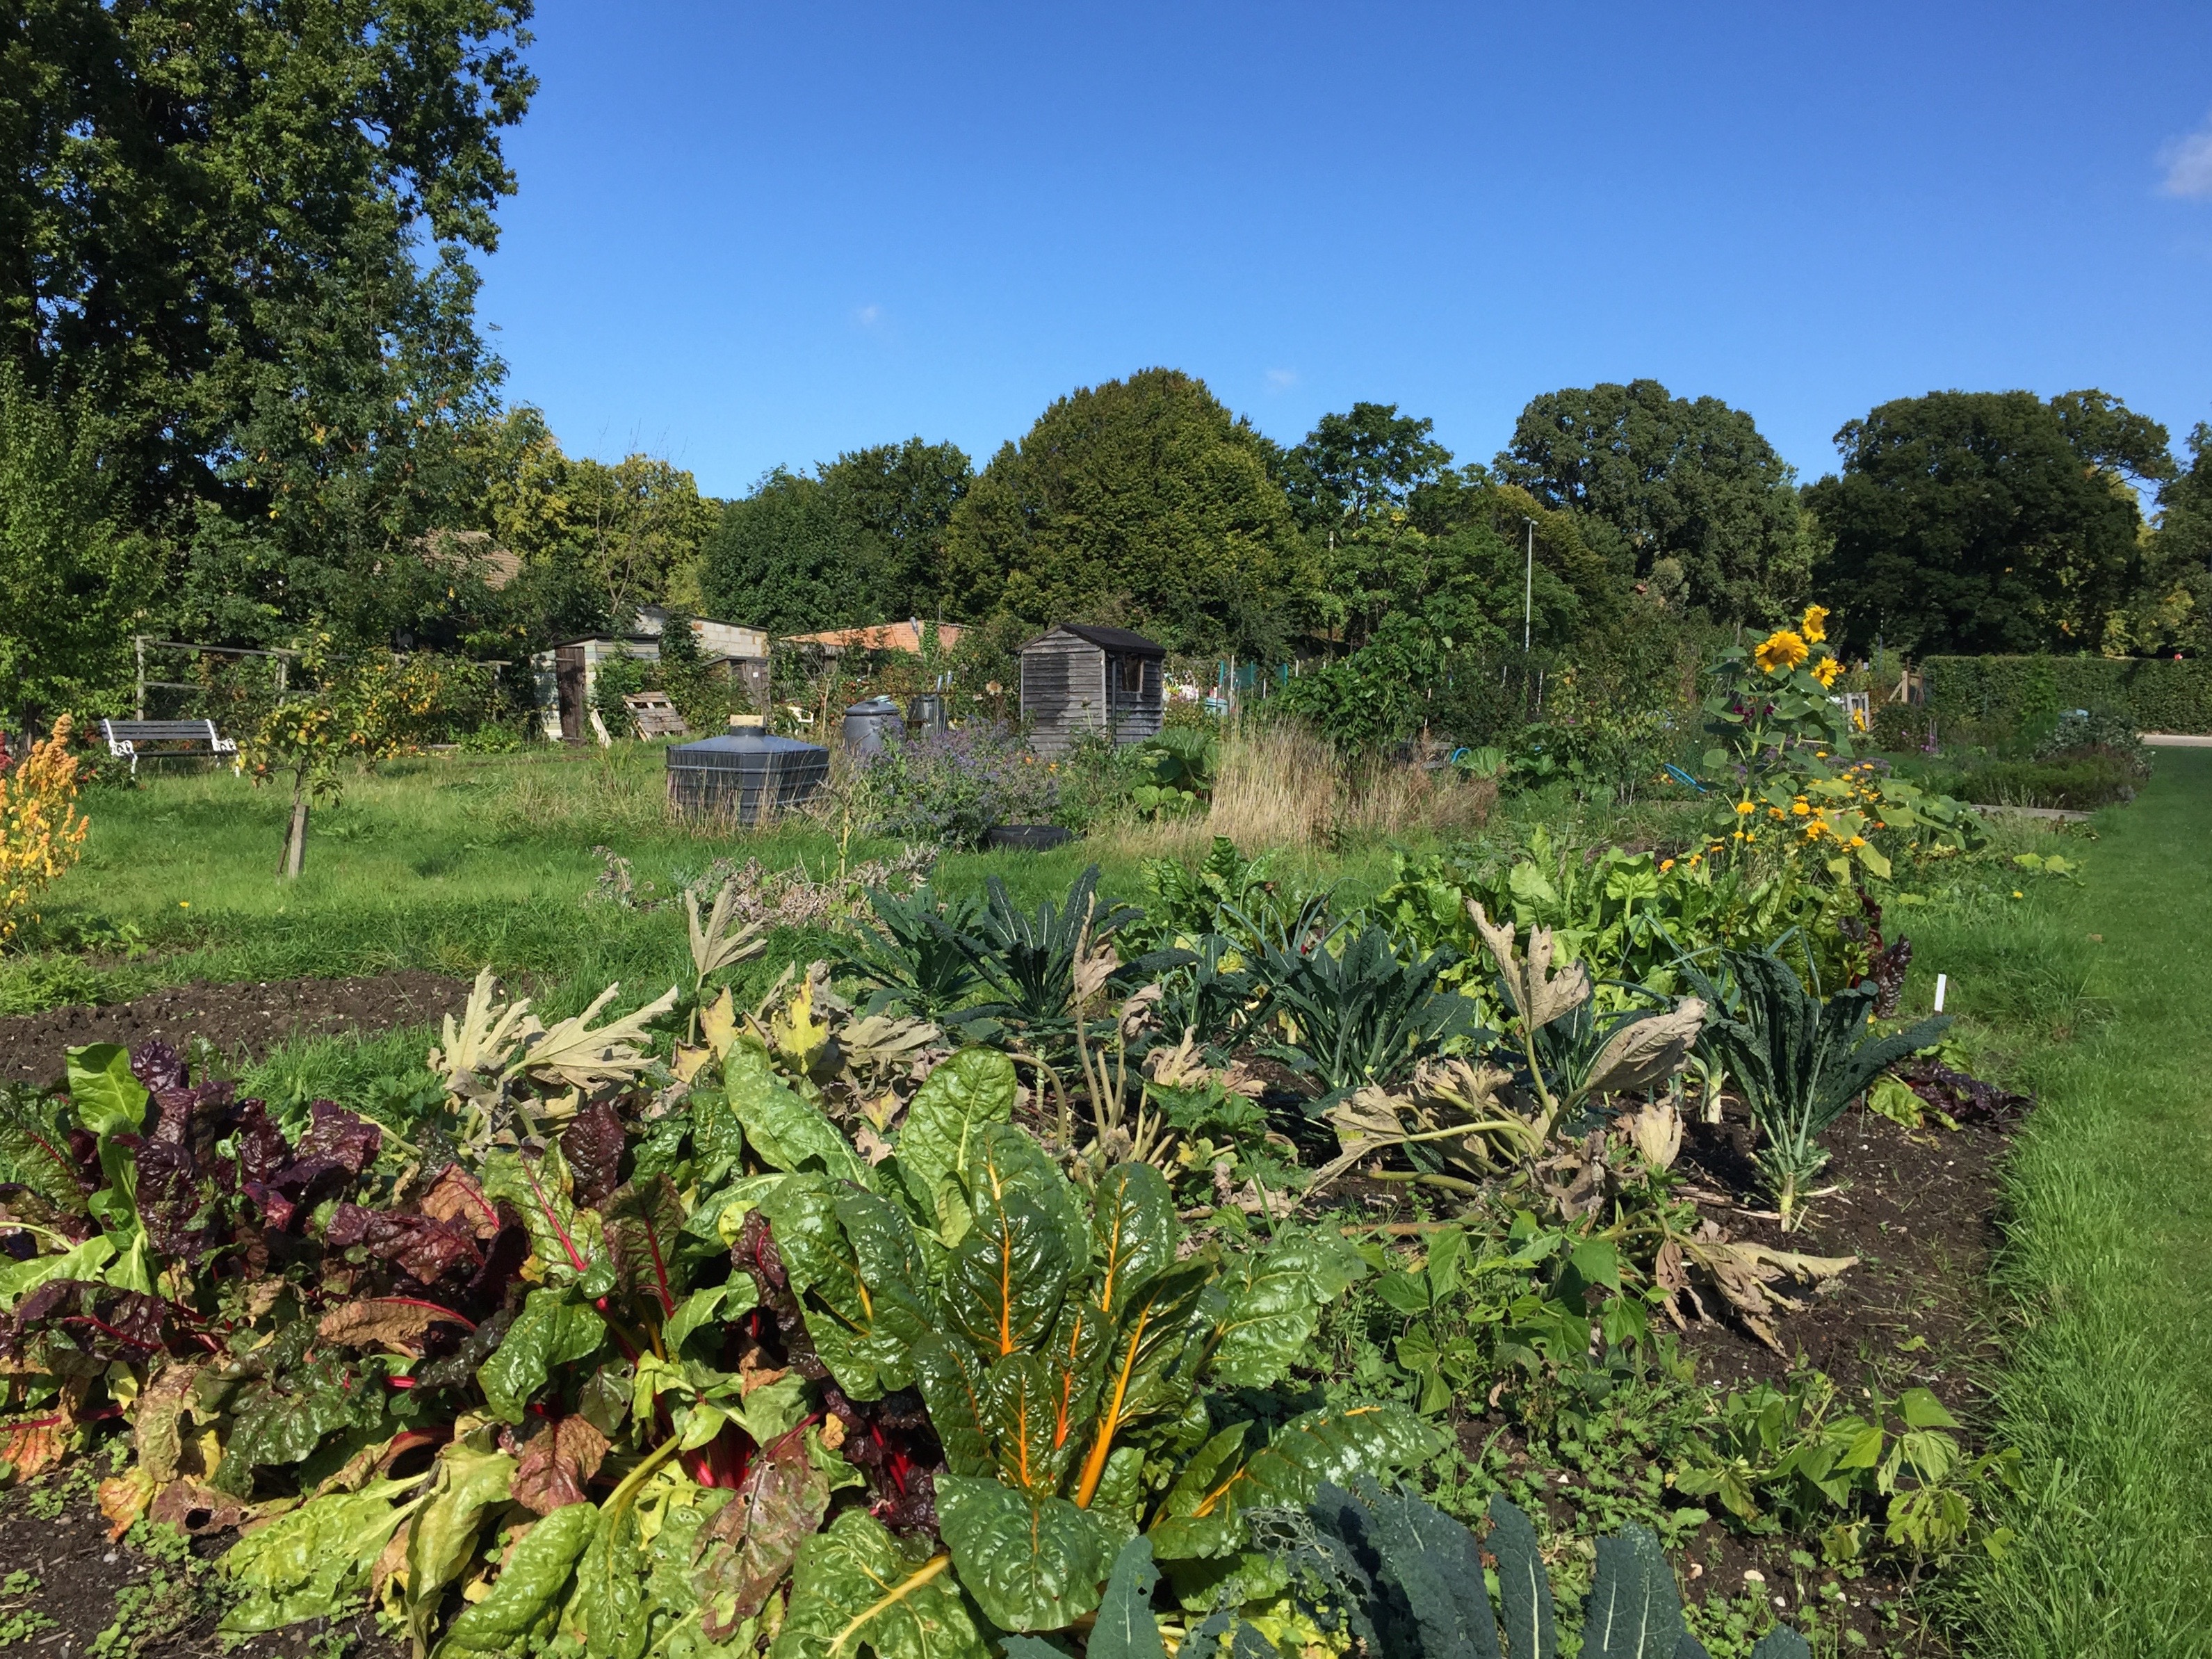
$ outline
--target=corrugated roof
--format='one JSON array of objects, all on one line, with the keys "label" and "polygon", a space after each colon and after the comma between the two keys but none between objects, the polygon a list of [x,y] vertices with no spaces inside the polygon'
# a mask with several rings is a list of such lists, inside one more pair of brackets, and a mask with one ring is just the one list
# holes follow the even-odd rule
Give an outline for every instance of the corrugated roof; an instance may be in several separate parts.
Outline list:
[{"label": "corrugated roof", "polygon": [[1071,634],[1107,651],[1120,654],[1164,658],[1166,652],[1159,644],[1132,631],[1115,628],[1085,624],[1061,623],[1024,645],[1024,650],[1055,631]]}]

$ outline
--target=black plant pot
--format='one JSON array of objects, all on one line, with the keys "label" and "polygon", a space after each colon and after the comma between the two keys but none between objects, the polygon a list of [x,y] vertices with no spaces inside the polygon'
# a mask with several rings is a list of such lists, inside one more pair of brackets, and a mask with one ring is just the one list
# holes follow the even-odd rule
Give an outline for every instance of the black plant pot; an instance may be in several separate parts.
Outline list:
[{"label": "black plant pot", "polygon": [[1073,832],[1062,826],[1048,824],[1006,824],[993,828],[987,834],[986,843],[988,847],[1031,852],[1040,852],[1058,847],[1073,839]]}]

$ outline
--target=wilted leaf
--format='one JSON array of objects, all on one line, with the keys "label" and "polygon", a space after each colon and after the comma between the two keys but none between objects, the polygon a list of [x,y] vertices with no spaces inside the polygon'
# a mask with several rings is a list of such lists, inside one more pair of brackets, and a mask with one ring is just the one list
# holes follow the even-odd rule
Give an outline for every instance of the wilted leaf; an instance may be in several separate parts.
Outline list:
[{"label": "wilted leaf", "polygon": [[1524,957],[1516,954],[1515,926],[1492,924],[1480,902],[1469,901],[1468,907],[1473,921],[1495,962],[1510,1003],[1530,1030],[1538,1030],[1587,1001],[1591,992],[1587,969],[1577,962],[1554,975],[1550,971],[1555,941],[1549,929],[1531,927]]},{"label": "wilted leaf", "polygon": [[478,1091],[484,1080],[505,1075],[515,1049],[526,1032],[535,1028],[526,998],[509,1004],[497,1000],[495,978],[488,967],[479,972],[458,1025],[450,1013],[443,1018],[441,1046],[430,1050],[428,1067],[441,1076],[448,1093],[466,1096]]},{"label": "wilted leaf", "polygon": [[602,1464],[609,1446],[608,1438],[580,1414],[558,1419],[522,1445],[509,1494],[514,1501],[543,1517],[586,1500],[588,1483]]},{"label": "wilted leaf", "polygon": [[317,1327],[319,1340],[337,1346],[360,1347],[384,1344],[418,1356],[422,1352],[422,1339],[433,1325],[441,1322],[472,1330],[472,1322],[439,1304],[409,1297],[380,1297],[345,1304],[325,1315]]},{"label": "wilted leaf", "polygon": [[678,994],[675,986],[645,1006],[595,1030],[590,1024],[619,990],[619,983],[610,985],[583,1012],[526,1038],[522,1054],[507,1067],[509,1074],[524,1070],[544,1080],[561,1082],[588,1093],[609,1084],[629,1081],[650,1064],[650,1036],[645,1027],[673,1007]]},{"label": "wilted leaf", "polygon": [[415,1517],[407,1546],[406,1615],[417,1659],[426,1659],[430,1632],[445,1592],[475,1558],[480,1528],[495,1505],[507,1502],[517,1462],[505,1453],[478,1449],[459,1439],[444,1448],[438,1461],[438,1480],[428,1503]]},{"label": "wilted leaf", "polygon": [[1646,1089],[1679,1071],[1702,1030],[1705,1013],[1705,1003],[1692,996],[1670,1011],[1631,1020],[1613,1032],[1591,1065],[1583,1092],[1595,1096]]},{"label": "wilted leaf", "polygon": [[366,1583],[368,1572],[398,1528],[430,1500],[428,1491],[406,1498],[417,1481],[379,1480],[356,1493],[333,1494],[313,1500],[244,1537],[222,1558],[222,1570],[240,1585],[240,1595],[223,1614],[221,1629],[232,1634],[248,1635],[337,1613]]},{"label": "wilted leaf", "polygon": [[803,1432],[792,1432],[765,1445],[756,1455],[735,1499],[719,1510],[699,1534],[699,1557],[692,1579],[701,1602],[702,1627],[711,1641],[726,1641],[744,1621],[755,1614],[791,1567],[801,1543],[817,1532],[827,1511],[830,1492],[827,1478],[809,1456]]}]

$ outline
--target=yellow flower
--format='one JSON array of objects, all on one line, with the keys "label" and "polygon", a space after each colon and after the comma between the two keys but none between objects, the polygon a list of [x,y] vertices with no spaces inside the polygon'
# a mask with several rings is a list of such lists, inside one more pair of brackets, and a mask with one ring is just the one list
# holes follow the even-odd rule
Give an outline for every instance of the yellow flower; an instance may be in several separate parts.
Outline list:
[{"label": "yellow flower", "polygon": [[1739,815],[1747,815],[1753,812],[1756,809],[1754,804],[1747,799],[1736,804],[1735,810]]},{"label": "yellow flower", "polygon": [[1832,686],[1841,673],[1841,664],[1838,659],[1826,656],[1813,665],[1811,672],[1825,689]]},{"label": "yellow flower", "polygon": [[1826,608],[1815,605],[1808,607],[1802,616],[1802,635],[1808,642],[1820,642],[1825,641],[1825,622],[1831,613]]},{"label": "yellow flower", "polygon": [[1806,641],[1796,632],[1778,629],[1755,648],[1753,657],[1759,666],[1767,673],[1792,670],[1803,662],[1809,653]]},{"label": "yellow flower", "polygon": [[1855,835],[1850,838],[1849,845],[1854,848],[1861,847],[1866,844],[1863,836]]},{"label": "yellow flower", "polygon": [[1801,799],[1795,803],[1791,810],[1794,816],[1805,817],[1812,811],[1807,802]]},{"label": "yellow flower", "polygon": [[1658,868],[1662,872],[1671,870],[1674,866],[1675,861],[1670,858],[1661,861]]}]

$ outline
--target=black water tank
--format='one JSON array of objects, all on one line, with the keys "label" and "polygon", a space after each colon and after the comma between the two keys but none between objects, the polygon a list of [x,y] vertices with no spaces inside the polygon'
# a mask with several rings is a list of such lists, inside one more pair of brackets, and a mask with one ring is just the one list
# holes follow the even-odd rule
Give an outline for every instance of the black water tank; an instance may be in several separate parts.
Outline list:
[{"label": "black water tank", "polygon": [[807,803],[827,781],[830,754],[822,747],[757,732],[742,731],[671,747],[665,753],[670,801],[685,817],[721,816],[753,825]]}]

